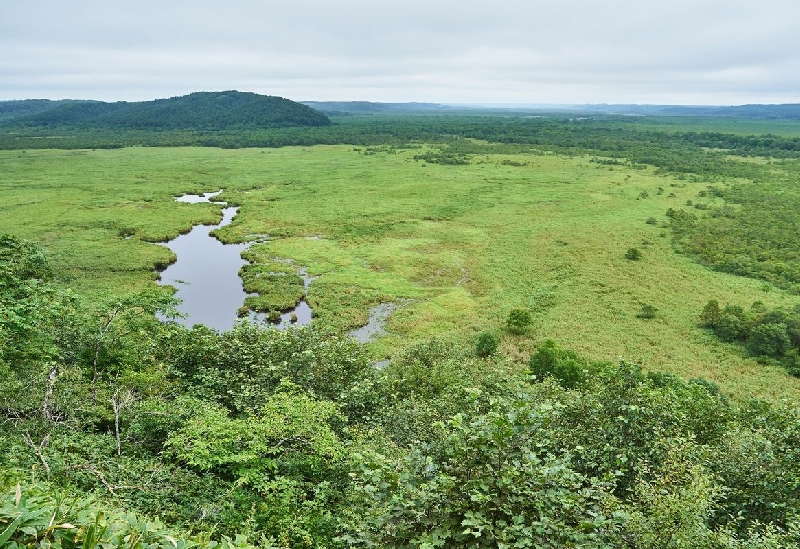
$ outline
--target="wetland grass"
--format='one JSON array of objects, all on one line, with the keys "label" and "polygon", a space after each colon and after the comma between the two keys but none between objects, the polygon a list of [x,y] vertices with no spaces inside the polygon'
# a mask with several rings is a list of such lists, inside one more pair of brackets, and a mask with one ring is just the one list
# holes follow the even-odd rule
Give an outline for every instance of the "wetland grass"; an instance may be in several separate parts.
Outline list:
[{"label": "wetland grass", "polygon": [[[664,212],[696,198],[706,183],[674,179],[655,170],[591,163],[590,158],[541,153],[475,155],[466,166],[415,162],[420,149],[400,149],[366,155],[347,145],[271,149],[141,148],[89,151],[0,151],[0,188],[5,206],[0,231],[39,242],[65,273],[75,291],[90,294],[120,292],[153,284],[154,268],[173,260],[168,249],[150,243],[169,239],[199,223],[217,223],[221,205],[175,203],[173,196],[226,189],[219,199],[241,207],[233,223],[214,232],[224,243],[258,240],[247,253],[256,264],[245,273],[248,286],[254,289],[271,276],[287,284],[285,291],[265,292],[263,309],[296,300],[302,289],[293,271],[280,275],[277,261],[290,259],[316,278],[307,297],[319,324],[344,332],[365,324],[371,307],[386,302],[407,302],[388,319],[387,336],[371,344],[377,357],[390,355],[410,342],[445,333],[468,335],[501,328],[512,309],[532,310],[532,322],[525,337],[509,336],[508,346],[549,339],[594,359],[613,360],[623,357],[659,371],[712,380],[731,393],[790,399],[800,395],[800,382],[779,369],[760,365],[733,346],[721,343],[701,327],[698,315],[710,297],[730,304],[761,301],[769,308],[796,304],[798,299],[766,283],[711,271],[673,250]],[[638,318],[645,304],[658,310],[654,319]],[[642,251],[638,262],[624,259],[630,248]]]}]

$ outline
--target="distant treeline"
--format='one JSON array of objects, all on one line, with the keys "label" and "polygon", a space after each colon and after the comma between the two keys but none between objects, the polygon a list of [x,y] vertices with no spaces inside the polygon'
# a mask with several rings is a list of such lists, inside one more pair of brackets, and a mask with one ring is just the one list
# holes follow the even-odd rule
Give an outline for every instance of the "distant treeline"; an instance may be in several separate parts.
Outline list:
[{"label": "distant treeline", "polygon": [[418,142],[455,144],[467,153],[481,153],[481,145],[463,140],[467,138],[499,144],[534,147],[569,154],[600,154],[653,165],[675,172],[705,174],[727,171],[723,161],[726,155],[784,157],[800,157],[800,138],[770,135],[746,136],[714,132],[679,132],[654,129],[623,117],[598,117],[581,120],[554,115],[547,118],[452,115],[370,115],[334,118],[334,123],[291,127],[261,127],[243,122],[239,127],[210,125],[178,127],[177,123],[162,121],[160,128],[154,125],[160,111],[154,104],[149,114],[137,122],[125,110],[102,116],[121,121],[130,119],[130,125],[116,129],[105,123],[76,125],[69,119],[82,109],[99,108],[90,104],[67,105],[35,116],[38,126],[21,124],[35,119],[31,117],[17,119],[16,124],[0,126],[0,149],[53,148],[101,148],[131,146],[206,146],[232,148],[328,144],[377,145],[383,144],[400,145]]},{"label": "distant treeline", "polygon": [[732,106],[697,106],[675,105],[601,105],[581,105],[572,109],[598,112],[624,114],[677,116],[690,116],[719,117],[745,119],[792,120],[800,120],[800,104],[756,104]]},{"label": "distant treeline", "polygon": [[519,115],[551,115],[555,114],[581,116],[588,114],[610,114],[650,116],[695,117],[778,120],[800,120],[800,104],[757,104],[733,106],[642,105],[632,104],[541,105],[459,104],[422,103],[418,102],[398,103],[389,103],[358,101],[304,101],[303,103],[316,109],[331,114],[348,114],[352,115],[380,113],[460,113],[485,114],[489,113],[500,116]]}]

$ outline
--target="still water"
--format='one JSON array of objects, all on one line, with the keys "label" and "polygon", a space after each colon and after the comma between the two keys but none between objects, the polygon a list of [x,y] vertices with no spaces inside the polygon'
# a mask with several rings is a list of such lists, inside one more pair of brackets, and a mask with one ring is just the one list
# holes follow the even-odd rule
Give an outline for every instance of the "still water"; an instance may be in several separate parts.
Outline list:
[{"label": "still water", "polygon": [[[209,234],[214,230],[230,224],[239,210],[235,207],[222,208],[222,221],[216,225],[199,225],[192,228],[190,232],[163,244],[176,254],[178,260],[161,272],[159,284],[174,286],[177,290],[175,297],[182,300],[177,309],[186,316],[176,321],[188,326],[202,324],[220,331],[230,330],[238,319],[237,312],[248,295],[244,290],[238,274],[240,268],[247,263],[240,255],[251,244],[224,244]],[[309,324],[312,318],[312,310],[303,299],[294,310],[282,314],[278,328]],[[211,200],[223,191],[176,197],[177,201],[191,203],[210,202],[225,204]],[[299,273],[303,278],[306,291],[312,279],[301,268]],[[265,315],[251,313],[250,320],[264,320]]]},{"label": "still water", "polygon": [[[160,284],[174,286],[177,290],[175,296],[182,301],[177,309],[186,316],[177,321],[189,326],[199,323],[218,330],[229,330],[237,320],[237,310],[243,303],[246,295],[237,271],[247,262],[239,256],[249,244],[224,244],[209,234],[212,230],[229,224],[236,215],[238,208],[228,207],[222,209],[223,219],[219,225],[196,225],[190,232],[179,236],[164,244],[177,255],[177,261],[166,268],[161,274]],[[190,199],[182,201],[189,202],[198,195],[187,195]]]},{"label": "still water", "polygon": [[383,303],[371,309],[369,313],[368,323],[364,326],[358,329],[348,332],[350,336],[360,343],[368,343],[386,334],[384,327],[388,318],[397,307],[396,303]]},{"label": "still water", "polygon": [[[216,225],[196,225],[191,231],[163,244],[176,254],[177,260],[160,274],[159,284],[174,286],[177,290],[175,296],[181,301],[177,309],[186,316],[176,320],[187,326],[202,324],[220,331],[230,330],[238,320],[237,312],[248,295],[243,288],[238,272],[246,262],[240,255],[251,244],[223,244],[210,234],[213,230],[230,224],[238,212],[237,207],[224,207],[222,211],[222,221]],[[368,324],[350,332],[351,337],[362,343],[368,343],[385,334],[384,326],[388,318],[398,305],[394,303],[383,303],[370,310]],[[304,298],[291,310],[282,314],[276,327],[283,329],[293,325],[308,325],[314,313]],[[184,195],[175,199],[181,202],[192,203],[211,202],[224,205],[224,203],[211,200],[220,194],[222,190],[201,195]],[[297,271],[303,279],[306,295],[313,278],[302,268]],[[250,321],[265,321],[265,314],[250,313]]]}]

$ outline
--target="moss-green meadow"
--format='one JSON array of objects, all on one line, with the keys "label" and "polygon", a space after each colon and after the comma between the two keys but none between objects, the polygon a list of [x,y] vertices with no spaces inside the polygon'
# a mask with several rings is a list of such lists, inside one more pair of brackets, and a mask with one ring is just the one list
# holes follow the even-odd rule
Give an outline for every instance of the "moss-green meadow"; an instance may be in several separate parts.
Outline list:
[{"label": "moss-green meadow", "polygon": [[[485,329],[501,331],[504,318],[514,307],[532,310],[534,321],[527,338],[507,335],[501,345],[509,355],[527,356],[533,343],[549,337],[592,358],[612,361],[622,357],[656,370],[712,380],[731,393],[790,398],[799,393],[800,383],[777,368],[761,366],[735,346],[721,343],[699,325],[698,313],[710,297],[734,304],[761,301],[769,307],[792,305],[797,299],[765,283],[712,271],[673,250],[664,212],[696,197],[703,184],[656,174],[654,170],[599,164],[586,157],[569,157],[532,151],[528,154],[474,156],[468,165],[438,165],[412,159],[420,149],[361,150],[350,145],[226,150],[208,148],[0,151],[0,186],[5,205],[0,230],[39,242],[55,262],[64,267],[76,292],[93,294],[137,289],[155,283],[155,268],[172,260],[170,250],[152,243],[169,239],[197,224],[219,221],[219,205],[175,203],[173,196],[225,189],[220,198],[241,207],[234,222],[216,233],[224,243],[270,238],[252,246],[245,256],[256,264],[289,259],[315,277],[308,298],[318,324],[344,332],[366,323],[369,309],[382,302],[402,303],[387,324],[388,335],[371,345],[375,358],[386,358],[410,342],[446,333],[470,335]],[[644,304],[658,309],[654,319],[636,317]],[[624,252],[634,246],[642,252],[640,261],[626,260]]]}]

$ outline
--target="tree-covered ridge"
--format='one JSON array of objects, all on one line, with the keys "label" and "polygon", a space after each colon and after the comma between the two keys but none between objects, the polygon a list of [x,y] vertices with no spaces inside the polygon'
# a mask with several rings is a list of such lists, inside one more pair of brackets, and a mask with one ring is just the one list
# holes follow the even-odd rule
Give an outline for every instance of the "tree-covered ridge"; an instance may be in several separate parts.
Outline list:
[{"label": "tree-covered ridge", "polygon": [[305,105],[283,98],[236,91],[219,92],[197,92],[184,96],[141,102],[87,102],[67,103],[45,111],[15,118],[13,124],[28,127],[79,127],[83,128],[176,130],[195,129],[267,128],[293,126],[323,126],[331,124],[329,119],[323,114]]},{"label": "tree-covered ridge", "polygon": [[0,101],[0,122],[6,121],[11,119],[39,114],[62,106],[86,102],[79,100],[59,100],[37,99],[28,99],[24,100],[20,100]]}]

